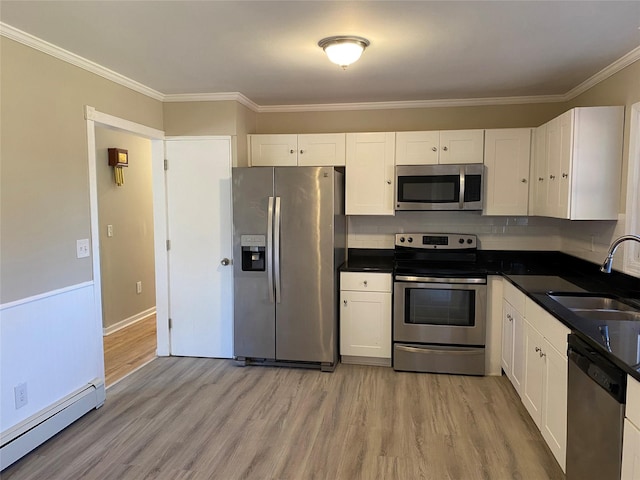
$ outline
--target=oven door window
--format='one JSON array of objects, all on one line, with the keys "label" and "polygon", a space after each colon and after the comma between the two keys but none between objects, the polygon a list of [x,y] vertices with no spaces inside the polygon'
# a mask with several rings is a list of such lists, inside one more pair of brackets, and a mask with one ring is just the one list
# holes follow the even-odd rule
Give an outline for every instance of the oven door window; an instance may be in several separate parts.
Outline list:
[{"label": "oven door window", "polygon": [[439,175],[435,176],[398,176],[398,202],[423,203],[455,203],[459,202],[460,190],[460,175]]},{"label": "oven door window", "polygon": [[419,325],[437,325],[471,327],[475,326],[475,291],[471,290],[439,289],[430,289],[410,288],[405,291],[405,323]]}]

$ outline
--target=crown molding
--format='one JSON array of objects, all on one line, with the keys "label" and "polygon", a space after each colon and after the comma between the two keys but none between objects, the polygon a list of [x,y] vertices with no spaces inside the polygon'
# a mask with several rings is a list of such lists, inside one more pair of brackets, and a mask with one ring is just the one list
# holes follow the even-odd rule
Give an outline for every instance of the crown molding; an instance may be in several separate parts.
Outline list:
[{"label": "crown molding", "polygon": [[567,102],[640,59],[640,45],[565,94],[540,96],[494,97],[482,98],[381,102],[281,105],[259,105],[239,92],[206,93],[198,94],[164,94],[116,72],[0,21],[0,35],[35,49],[152,98],[164,102],[236,101],[256,113],[279,113],[368,110],[426,108],[463,107]]},{"label": "crown molding", "polygon": [[564,100],[564,95],[549,95],[545,96],[494,97],[486,98],[450,99],[433,100],[386,102],[341,103],[327,104],[285,105],[259,106],[257,112],[264,113],[305,112],[322,111],[374,110],[391,109],[432,108],[455,107],[483,106],[490,105],[503,105],[560,102]]},{"label": "crown molding", "polygon": [[262,107],[257,104],[241,93],[239,92],[221,92],[219,93],[191,94],[169,94],[164,96],[164,102],[172,103],[173,102],[192,102],[215,101],[226,101],[233,100],[256,112],[258,112]]},{"label": "crown molding", "polygon": [[587,91],[589,89],[630,65],[640,59],[640,45],[614,62],[565,94],[565,101],[568,101]]},{"label": "crown molding", "polygon": [[161,93],[127,77],[57,46],[0,21],[0,35],[35,49],[90,72],[152,98],[160,101],[164,101],[164,95]]}]

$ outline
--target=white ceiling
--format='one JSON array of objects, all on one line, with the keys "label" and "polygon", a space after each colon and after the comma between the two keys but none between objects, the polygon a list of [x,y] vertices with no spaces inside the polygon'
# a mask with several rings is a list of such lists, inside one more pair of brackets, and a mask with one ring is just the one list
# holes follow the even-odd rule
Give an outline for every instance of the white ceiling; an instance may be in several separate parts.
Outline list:
[{"label": "white ceiling", "polygon": [[[164,95],[239,92],[260,106],[341,103],[422,101],[452,99],[564,95],[640,45],[640,1],[214,1],[23,1],[1,0],[0,21],[126,76]],[[316,43],[323,37],[341,34],[364,36],[372,42],[359,61],[344,71],[329,61]]]}]

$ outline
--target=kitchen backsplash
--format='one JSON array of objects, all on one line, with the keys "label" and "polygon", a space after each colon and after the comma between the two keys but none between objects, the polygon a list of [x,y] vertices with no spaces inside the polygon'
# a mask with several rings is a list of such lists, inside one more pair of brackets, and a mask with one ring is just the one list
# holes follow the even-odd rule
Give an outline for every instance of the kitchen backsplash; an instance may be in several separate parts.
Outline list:
[{"label": "kitchen backsplash", "polygon": [[[557,250],[597,264],[603,261],[610,243],[619,236],[624,234],[625,224],[624,215],[620,215],[618,221],[572,221],[541,217],[517,217],[483,216],[476,212],[397,212],[395,216],[348,216],[348,248],[381,248],[392,249],[394,245],[394,234],[404,232],[449,233],[468,233],[478,235],[480,250]],[[621,271],[623,255],[621,251],[615,256],[613,268]]]}]

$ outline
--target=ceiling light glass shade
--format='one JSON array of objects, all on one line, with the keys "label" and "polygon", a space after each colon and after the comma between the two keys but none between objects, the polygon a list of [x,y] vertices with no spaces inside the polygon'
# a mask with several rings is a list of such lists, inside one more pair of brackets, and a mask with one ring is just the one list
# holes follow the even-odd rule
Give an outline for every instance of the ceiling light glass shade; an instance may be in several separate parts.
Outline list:
[{"label": "ceiling light glass shade", "polygon": [[326,53],[330,61],[344,68],[358,60],[366,47],[371,43],[365,38],[353,36],[336,36],[326,38],[319,41],[318,44]]}]

